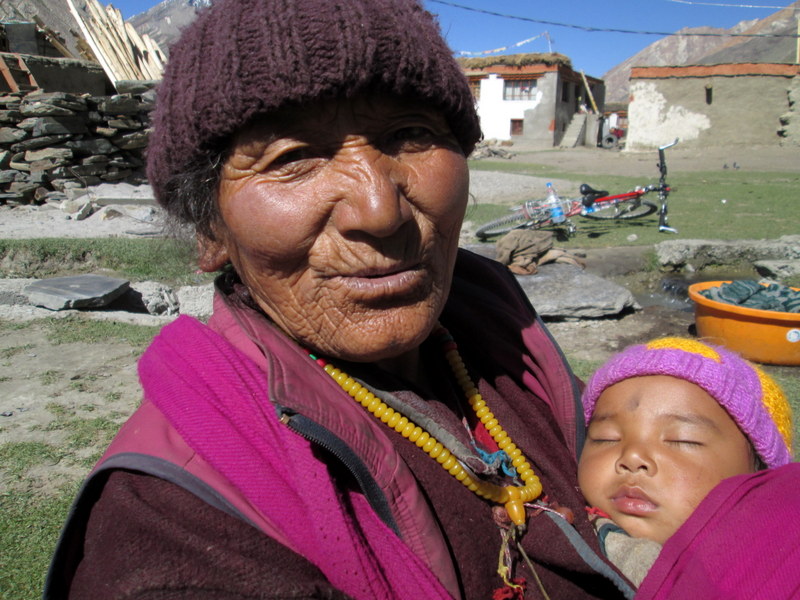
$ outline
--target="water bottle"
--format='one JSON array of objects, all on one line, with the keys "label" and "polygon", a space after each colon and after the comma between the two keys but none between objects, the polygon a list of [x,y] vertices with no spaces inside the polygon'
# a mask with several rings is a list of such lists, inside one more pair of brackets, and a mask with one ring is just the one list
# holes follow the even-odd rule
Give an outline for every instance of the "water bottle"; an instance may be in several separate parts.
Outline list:
[{"label": "water bottle", "polygon": [[551,221],[555,224],[559,224],[564,222],[566,218],[561,201],[552,183],[548,182],[547,184],[547,195],[546,202],[550,210]]}]

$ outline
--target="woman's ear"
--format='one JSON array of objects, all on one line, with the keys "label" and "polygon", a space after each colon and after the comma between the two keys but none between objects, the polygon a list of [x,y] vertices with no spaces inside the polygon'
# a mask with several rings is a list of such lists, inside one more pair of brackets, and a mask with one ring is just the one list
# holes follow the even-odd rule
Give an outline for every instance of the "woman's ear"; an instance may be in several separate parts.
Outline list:
[{"label": "woman's ear", "polygon": [[198,265],[203,272],[215,272],[221,270],[230,260],[226,245],[222,239],[211,239],[201,234],[197,234]]}]

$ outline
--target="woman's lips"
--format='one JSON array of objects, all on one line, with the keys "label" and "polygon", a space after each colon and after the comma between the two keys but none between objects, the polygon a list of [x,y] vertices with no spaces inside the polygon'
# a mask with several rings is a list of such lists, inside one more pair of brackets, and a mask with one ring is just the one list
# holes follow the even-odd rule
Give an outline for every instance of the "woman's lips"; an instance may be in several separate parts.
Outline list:
[{"label": "woman's lips", "polygon": [[639,488],[623,486],[610,499],[616,510],[623,514],[635,516],[643,516],[651,513],[657,509],[658,505],[645,493]]},{"label": "woman's lips", "polygon": [[337,276],[337,280],[352,291],[369,296],[387,296],[402,295],[413,292],[418,289],[425,279],[425,270],[418,264],[414,265],[365,270],[350,274]]}]

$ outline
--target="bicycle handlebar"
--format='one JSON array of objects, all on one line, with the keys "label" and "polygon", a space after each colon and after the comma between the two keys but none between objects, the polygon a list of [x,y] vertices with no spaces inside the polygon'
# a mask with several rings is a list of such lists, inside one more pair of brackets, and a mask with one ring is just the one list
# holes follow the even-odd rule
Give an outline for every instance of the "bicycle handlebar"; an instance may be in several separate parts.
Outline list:
[{"label": "bicycle handlebar", "polygon": [[659,146],[661,147],[657,148],[661,151],[665,150],[669,148],[678,144],[680,138],[676,137],[673,141],[663,146]]}]

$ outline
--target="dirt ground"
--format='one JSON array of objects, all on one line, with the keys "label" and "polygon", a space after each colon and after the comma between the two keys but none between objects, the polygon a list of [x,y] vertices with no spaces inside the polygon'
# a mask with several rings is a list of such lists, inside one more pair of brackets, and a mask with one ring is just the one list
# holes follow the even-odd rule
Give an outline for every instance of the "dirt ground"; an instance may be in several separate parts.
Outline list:
[{"label": "dirt ground", "polygon": [[[48,326],[41,321],[20,323],[0,307],[0,445],[9,442],[38,442],[55,445],[71,444],[74,449],[68,457],[56,456],[34,470],[32,482],[4,475],[0,466],[0,493],[21,485],[53,491],[63,482],[79,480],[107,441],[104,435],[75,442],[75,423],[92,420],[107,423],[103,430],[108,432],[134,409],[140,399],[136,371],[137,348],[122,340],[110,339],[98,342],[54,345],[48,340]],[[621,318],[549,323],[550,329],[568,356],[584,361],[601,361],[626,345],[661,335],[687,335],[693,323],[693,314],[679,302],[674,306],[653,305]],[[655,172],[653,153],[634,154],[610,150],[580,148],[571,150],[528,151],[523,148],[513,148],[521,154],[512,160],[533,161],[575,171],[628,175]],[[740,168],[764,171],[800,171],[797,148],[691,150],[678,147],[670,153],[670,170],[716,169],[736,162]],[[0,207],[0,237],[89,237],[92,223],[68,221],[59,213]],[[642,272],[645,248],[633,253],[630,247],[586,250],[587,271],[622,282]],[[135,227],[152,228],[152,224],[138,223],[125,219],[103,222],[92,235],[124,235]],[[500,194],[507,176],[483,177],[480,184]]]}]

